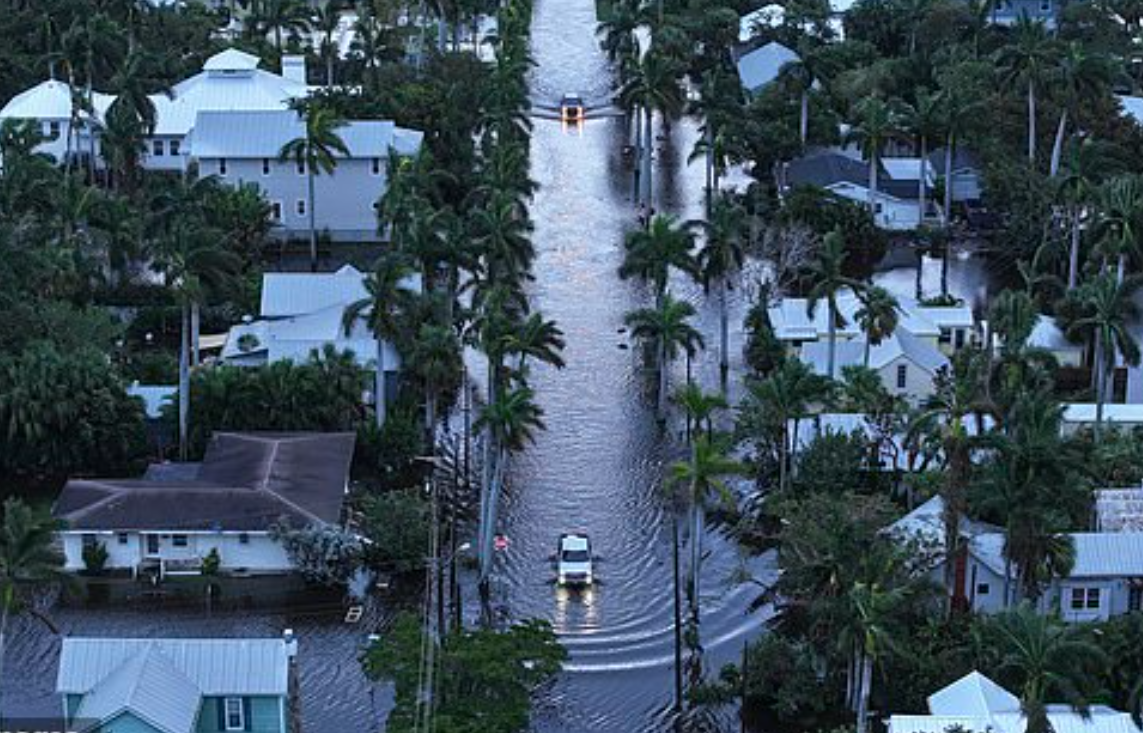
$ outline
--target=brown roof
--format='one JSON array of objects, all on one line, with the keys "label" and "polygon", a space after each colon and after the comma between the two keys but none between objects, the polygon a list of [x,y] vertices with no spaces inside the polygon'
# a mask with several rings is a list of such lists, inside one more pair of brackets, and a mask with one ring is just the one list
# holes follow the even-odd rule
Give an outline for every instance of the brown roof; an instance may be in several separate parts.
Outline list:
[{"label": "brown roof", "polygon": [[75,530],[210,530],[257,531],[283,520],[296,526],[339,521],[355,442],[354,433],[215,433],[200,465],[183,464],[178,471],[152,467],[142,479],[70,480],[55,503],[54,514]]}]

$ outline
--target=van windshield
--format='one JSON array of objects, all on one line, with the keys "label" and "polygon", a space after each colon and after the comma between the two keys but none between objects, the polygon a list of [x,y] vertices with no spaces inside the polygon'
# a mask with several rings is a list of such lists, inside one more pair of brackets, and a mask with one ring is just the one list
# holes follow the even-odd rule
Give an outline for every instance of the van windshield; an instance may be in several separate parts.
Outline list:
[{"label": "van windshield", "polygon": [[590,556],[587,550],[565,550],[563,553],[563,560],[566,562],[586,562],[590,560]]}]

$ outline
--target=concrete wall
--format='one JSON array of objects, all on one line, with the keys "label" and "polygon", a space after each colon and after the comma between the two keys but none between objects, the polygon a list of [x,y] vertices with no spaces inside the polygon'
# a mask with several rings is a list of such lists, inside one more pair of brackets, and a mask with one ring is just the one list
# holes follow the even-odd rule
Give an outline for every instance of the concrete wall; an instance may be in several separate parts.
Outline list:
[{"label": "concrete wall", "polygon": [[[334,241],[359,241],[374,242],[380,240],[375,205],[386,189],[386,158],[373,159],[342,159],[332,175],[316,175],[315,180],[315,221],[319,234],[326,230]],[[299,172],[294,162],[280,162],[275,158],[251,159],[200,159],[201,175],[217,175],[222,181],[237,185],[243,183],[256,185],[271,204],[279,207],[281,215],[279,233],[296,238],[309,237],[309,213],[299,207],[308,207],[307,175]]]}]

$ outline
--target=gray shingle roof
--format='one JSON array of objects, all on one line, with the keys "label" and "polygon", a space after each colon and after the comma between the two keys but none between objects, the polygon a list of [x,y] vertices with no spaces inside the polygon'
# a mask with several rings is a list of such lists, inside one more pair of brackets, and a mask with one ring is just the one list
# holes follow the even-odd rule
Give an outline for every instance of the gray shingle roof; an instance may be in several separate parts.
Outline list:
[{"label": "gray shingle roof", "polygon": [[353,433],[238,434],[216,433],[194,478],[176,474],[173,481],[152,473],[140,479],[70,480],[54,505],[54,514],[73,530],[204,530],[263,531],[282,519],[294,524],[333,523],[339,521],[355,440]]},{"label": "gray shingle roof", "polygon": [[[846,183],[864,188],[869,187],[869,167],[867,163],[836,152],[827,151],[810,155],[790,161],[786,169],[786,180],[791,187],[804,186],[815,186],[821,188],[828,188],[837,184]],[[880,192],[902,200],[916,200],[918,187],[915,180],[894,180],[882,167],[879,172],[878,188]]]}]

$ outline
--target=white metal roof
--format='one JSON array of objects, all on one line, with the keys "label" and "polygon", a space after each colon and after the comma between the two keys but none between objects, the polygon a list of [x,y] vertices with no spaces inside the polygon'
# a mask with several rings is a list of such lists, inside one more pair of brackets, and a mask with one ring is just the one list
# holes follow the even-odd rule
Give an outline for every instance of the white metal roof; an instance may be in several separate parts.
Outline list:
[{"label": "white metal roof", "polygon": [[260,311],[261,316],[269,318],[309,313],[335,305],[345,305],[366,297],[368,293],[364,285],[365,275],[350,265],[346,265],[334,273],[267,273],[263,275]]},{"label": "white metal roof", "polygon": [[[938,349],[899,328],[893,335],[870,347],[868,366],[873,369],[880,369],[902,357],[931,374],[948,365],[949,361]],[[843,367],[865,365],[866,336],[835,343],[835,375],[839,374]],[[819,374],[828,373],[829,351],[829,340],[819,340],[805,344],[800,351],[800,359]]]},{"label": "white metal roof", "polygon": [[[931,715],[892,715],[888,724],[889,733],[946,733],[950,729],[958,727],[974,733],[1024,733],[1027,726],[1017,697],[984,675],[975,671],[930,696],[928,700]],[[1066,705],[1051,704],[1046,706],[1051,729],[1057,733],[1140,733],[1128,714],[1101,705],[1091,706],[1087,718]]]},{"label": "white metal roof", "polygon": [[1103,532],[1099,533],[1074,533],[1072,537],[1075,547],[1075,564],[1068,578],[1103,577],[1143,577],[1143,533],[1133,532]]},{"label": "white metal roof", "polygon": [[[922,167],[922,158],[884,158],[880,161],[888,176],[894,180],[917,181]],[[926,159],[924,165],[924,174],[927,182],[931,182],[934,178],[932,167]]]},{"label": "white metal roof", "polygon": [[778,76],[783,66],[791,62],[800,61],[797,53],[778,42],[771,42],[742,56],[737,63],[737,68],[743,87],[750,91],[756,91],[773,82]]},{"label": "white metal roof", "polygon": [[[45,81],[13,97],[0,111],[0,119],[16,119],[65,121],[71,119],[72,107],[72,95],[67,83],[53,79]],[[96,117],[101,119],[110,105],[114,100],[114,96],[93,91],[92,100]]]},{"label": "white metal roof", "polygon": [[[197,113],[191,144],[191,153],[198,158],[276,158],[284,146],[305,134],[305,123],[293,110],[208,110]],[[388,156],[391,150],[396,150],[395,125],[392,121],[366,120],[348,121],[335,131],[354,158],[380,158]],[[420,133],[403,130],[400,145],[408,152],[415,152],[421,139]]]},{"label": "white metal roof", "polygon": [[[805,298],[784,298],[768,309],[768,315],[776,337],[781,340],[808,340],[827,337],[828,333],[828,307],[824,302],[819,303],[812,316],[809,312],[809,301]],[[921,305],[917,300],[908,297],[898,296],[899,327],[915,336],[938,336],[942,329],[973,328],[975,321],[969,306],[934,307]],[[843,336],[854,336],[860,333],[856,320],[856,314],[862,307],[861,300],[850,290],[846,289],[837,296],[838,311],[845,323],[836,330]]]},{"label": "white metal roof", "polygon": [[159,652],[204,695],[214,696],[235,695],[285,695],[287,691],[288,649],[284,639],[133,639],[72,637],[63,639],[56,689],[60,694],[87,694],[130,659],[144,653]]},{"label": "white metal roof", "polygon": [[740,19],[739,28],[739,43],[745,43],[753,39],[756,27],[774,27],[782,24],[785,16],[785,9],[780,5],[772,3],[743,15]]},{"label": "white metal roof", "polygon": [[260,65],[260,61],[258,57],[231,47],[212,56],[204,63],[203,71],[228,72],[252,71]]},{"label": "white metal roof", "polygon": [[201,702],[202,692],[154,643],[150,643],[113,670],[85,694],[76,712],[76,718],[105,722],[127,711],[165,733],[190,733],[193,729]]},{"label": "white metal roof", "polygon": [[1065,351],[1080,352],[1084,350],[1083,346],[1069,341],[1062,330],[1056,324],[1054,318],[1041,314],[1038,318],[1032,332],[1028,338],[1027,345],[1034,348],[1039,348],[1054,352],[1061,352]]}]

